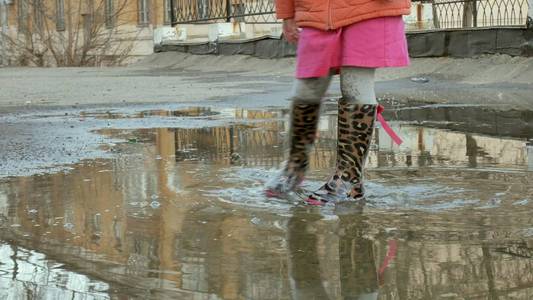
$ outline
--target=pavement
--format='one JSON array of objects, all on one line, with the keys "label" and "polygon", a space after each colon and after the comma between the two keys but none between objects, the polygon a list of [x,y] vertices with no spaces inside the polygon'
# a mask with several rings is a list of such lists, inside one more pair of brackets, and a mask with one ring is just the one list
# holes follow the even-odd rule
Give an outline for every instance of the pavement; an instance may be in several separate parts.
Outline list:
[{"label": "pavement", "polygon": [[[262,105],[286,105],[285,100],[289,97],[293,78],[294,58],[267,60],[244,56],[197,56],[180,53],[167,52],[155,54],[133,65],[126,67],[98,68],[0,68],[0,113],[25,108],[43,108],[59,106],[86,105],[122,106],[134,103],[174,103],[216,101],[230,101]],[[379,97],[405,102],[448,103],[498,105],[505,109],[533,109],[533,58],[515,57],[496,55],[470,59],[432,58],[413,59],[410,67],[379,70],[377,77],[377,91]],[[330,95],[339,95],[338,81],[332,84]]]}]

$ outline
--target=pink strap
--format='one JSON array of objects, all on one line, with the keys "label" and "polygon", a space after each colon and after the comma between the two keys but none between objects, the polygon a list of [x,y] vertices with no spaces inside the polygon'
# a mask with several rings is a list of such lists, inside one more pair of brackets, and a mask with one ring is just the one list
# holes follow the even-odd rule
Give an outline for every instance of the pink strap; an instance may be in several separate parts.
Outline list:
[{"label": "pink strap", "polygon": [[383,275],[384,272],[392,261],[393,260],[395,259],[397,251],[397,242],[394,240],[389,240],[388,243],[388,250],[385,258],[378,271],[378,275]]},{"label": "pink strap", "polygon": [[384,275],[385,270],[389,267],[390,263],[396,258],[397,250],[397,242],[394,240],[389,240],[388,243],[388,250],[385,258],[378,270],[378,276],[379,284],[383,286],[384,280]]},{"label": "pink strap", "polygon": [[383,110],[384,112],[384,107],[380,105],[378,107],[378,111],[377,116],[378,120],[381,124],[386,133],[388,134],[397,145],[402,145],[403,141],[394,131],[389,125],[382,115]]}]

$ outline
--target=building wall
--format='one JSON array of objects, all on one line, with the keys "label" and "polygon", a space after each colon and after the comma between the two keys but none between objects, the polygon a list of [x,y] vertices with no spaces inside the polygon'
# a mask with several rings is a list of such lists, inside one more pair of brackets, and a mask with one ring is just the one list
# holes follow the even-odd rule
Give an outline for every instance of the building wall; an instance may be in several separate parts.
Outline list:
[{"label": "building wall", "polygon": [[[4,42],[4,47],[9,48],[9,60],[11,64],[20,63],[20,57],[24,52],[23,48],[32,49],[35,53],[45,46],[39,42],[44,37],[54,39],[54,47],[57,52],[62,49],[68,49],[70,45],[82,46],[84,39],[86,28],[91,28],[92,32],[98,31],[100,37],[98,39],[108,46],[106,50],[101,49],[91,50],[90,55],[105,56],[116,55],[116,53],[131,48],[128,54],[132,57],[150,54],[153,52],[153,30],[164,25],[164,6],[165,0],[108,0],[94,0],[90,1],[74,0],[43,0],[42,9],[35,5],[36,0],[14,0],[11,4],[7,5],[8,13],[7,36],[17,44]],[[114,26],[108,27],[106,23],[106,4],[112,4],[114,11]],[[58,1],[64,1],[64,29],[58,26],[59,22],[57,17]],[[141,3],[147,3],[148,22],[142,23],[140,19]],[[47,51],[47,57],[45,65],[52,65],[56,64],[52,58],[51,51]],[[39,24],[38,14],[44,15],[43,21]],[[22,12],[21,8],[26,8]]]}]

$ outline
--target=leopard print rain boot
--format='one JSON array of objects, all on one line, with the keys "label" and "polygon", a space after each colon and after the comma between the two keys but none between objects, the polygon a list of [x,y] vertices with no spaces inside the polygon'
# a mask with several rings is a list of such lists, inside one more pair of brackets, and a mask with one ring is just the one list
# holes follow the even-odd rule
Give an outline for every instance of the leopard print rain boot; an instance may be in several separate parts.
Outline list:
[{"label": "leopard print rain boot", "polygon": [[330,202],[334,203],[344,201],[357,201],[364,198],[363,175],[365,162],[368,155],[378,109],[378,105],[366,104],[352,104],[342,99],[339,100],[337,154],[335,174],[319,189],[307,197],[306,202],[313,205],[322,205]]},{"label": "leopard print rain boot", "polygon": [[320,104],[302,104],[294,103],[292,107],[291,120],[291,126],[288,139],[290,143],[288,160],[284,163],[280,172],[269,181],[266,185],[265,194],[269,197],[282,197],[295,189],[303,180],[304,176],[309,164],[308,158],[309,152],[315,140],[320,109]]}]

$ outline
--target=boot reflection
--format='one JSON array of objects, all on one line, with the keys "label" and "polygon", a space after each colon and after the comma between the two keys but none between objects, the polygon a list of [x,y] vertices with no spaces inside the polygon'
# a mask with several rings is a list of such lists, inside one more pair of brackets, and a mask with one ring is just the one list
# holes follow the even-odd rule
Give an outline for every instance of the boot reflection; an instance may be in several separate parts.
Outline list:
[{"label": "boot reflection", "polygon": [[304,299],[315,300],[330,299],[326,291],[322,281],[320,264],[317,248],[317,241],[318,237],[315,231],[317,223],[322,217],[319,213],[312,208],[304,207],[295,207],[291,218],[288,225],[289,233],[288,239],[289,255],[289,275],[291,286],[291,291],[292,299]]},{"label": "boot reflection", "polygon": [[[333,232],[334,224],[321,223],[322,217],[317,208],[297,207],[293,209],[293,215],[289,222],[289,248],[290,256],[289,269],[291,281],[292,299],[351,299],[366,300],[378,298],[379,281],[373,241],[364,236],[368,226],[364,216],[359,212],[348,213],[339,215],[338,240],[338,249],[336,245],[326,247],[330,251],[338,251],[338,266],[330,266],[320,265],[327,261],[331,261],[331,258],[321,257],[318,250],[318,240],[328,240],[316,232]],[[336,278],[325,278],[326,270],[336,269],[340,276]],[[327,230],[319,229],[325,225]]]},{"label": "boot reflection", "polygon": [[339,217],[339,254],[340,282],[342,299],[348,300],[369,300],[378,298],[378,276],[376,268],[376,262],[373,241],[364,237],[367,225],[362,214],[341,214]]}]

